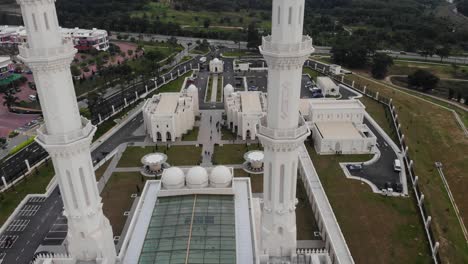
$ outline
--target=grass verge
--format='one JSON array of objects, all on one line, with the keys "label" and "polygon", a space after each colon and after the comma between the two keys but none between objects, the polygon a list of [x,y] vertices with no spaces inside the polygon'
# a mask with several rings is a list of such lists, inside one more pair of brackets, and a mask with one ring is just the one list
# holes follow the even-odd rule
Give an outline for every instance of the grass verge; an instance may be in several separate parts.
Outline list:
[{"label": "grass verge", "polygon": [[[359,84],[364,85],[383,96],[393,98],[393,103],[398,111],[398,115],[406,141],[409,146],[409,153],[415,164],[415,172],[420,178],[419,185],[426,198],[425,203],[428,214],[432,216],[432,222],[435,238],[440,244],[440,255],[443,263],[468,263],[468,246],[462,234],[458,220],[450,203],[439,174],[435,169],[434,162],[439,161],[444,164],[444,173],[463,218],[468,220],[468,199],[466,199],[466,186],[468,186],[468,177],[463,177],[468,169],[468,141],[456,122],[451,112],[430,102],[436,102],[446,106],[438,100],[434,99],[430,100],[426,97],[413,93],[404,91],[354,75],[347,77],[353,79]],[[428,102],[417,98],[428,99]]]},{"label": "grass verge", "polygon": [[164,153],[169,157],[167,162],[173,166],[185,166],[196,165],[200,164],[202,147],[188,146],[171,146],[169,149],[165,146],[158,146],[157,149],[154,147],[127,147],[118,163],[117,167],[138,167],[142,166],[141,159],[144,155],[151,153],[158,152]]},{"label": "grass verge", "polygon": [[261,145],[253,144],[249,146],[245,144],[228,144],[221,146],[215,145],[214,149],[213,158],[213,164],[241,164],[245,162],[244,157],[243,157],[245,153],[252,150],[263,149]]},{"label": "grass verge", "polygon": [[102,191],[101,195],[103,203],[103,211],[109,220],[112,226],[114,236],[120,236],[127,220],[129,216],[124,216],[124,212],[130,211],[130,210],[135,198],[131,198],[131,195],[139,191],[143,190],[145,179],[137,172],[124,172],[120,173],[113,173],[113,174]]},{"label": "grass verge", "polygon": [[199,131],[199,127],[195,127],[186,134],[182,136],[182,141],[196,141],[198,138]]},{"label": "grass verge", "polygon": [[420,222],[416,206],[412,198],[391,198],[372,193],[369,186],[358,181],[347,179],[339,166],[339,162],[360,162],[368,159],[368,155],[324,156],[319,156],[307,142],[307,147],[321,181],[351,252],[356,263],[431,263],[431,259],[423,228]]}]

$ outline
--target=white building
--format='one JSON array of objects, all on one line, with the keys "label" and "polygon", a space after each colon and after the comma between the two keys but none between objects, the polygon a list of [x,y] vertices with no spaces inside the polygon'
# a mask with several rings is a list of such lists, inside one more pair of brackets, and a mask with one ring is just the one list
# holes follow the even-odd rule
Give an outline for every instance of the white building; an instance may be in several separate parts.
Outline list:
[{"label": "white building", "polygon": [[[87,51],[91,49],[106,51],[109,47],[109,40],[107,31],[94,28],[90,30],[86,29],[75,28],[71,29],[65,28],[59,28],[60,31],[64,38],[71,39],[75,47],[80,51]],[[10,26],[6,25],[4,26],[0,26],[0,46],[12,46],[27,42],[28,37],[25,26]]]},{"label": "white building", "polygon": [[315,149],[320,154],[361,154],[374,153],[376,146],[376,137],[368,127],[364,124],[365,106],[358,100],[353,99],[349,100],[329,100],[325,99],[317,100],[303,99],[301,102],[301,111],[311,130]]},{"label": "white building", "polygon": [[340,65],[332,64],[329,66],[329,70],[332,74],[337,75],[341,74],[341,67]]},{"label": "white building", "polygon": [[160,141],[165,142],[170,141],[174,141],[190,130],[192,130],[195,123],[195,107],[194,96],[185,92],[181,93],[160,93],[147,100],[143,108],[143,114],[146,131],[150,137],[155,142]]},{"label": "white building", "polygon": [[260,122],[261,118],[266,115],[267,107],[267,95],[264,93],[255,91],[241,92],[231,92],[232,86],[225,86],[225,110],[227,117],[227,127],[230,129],[244,140],[249,139],[255,139],[257,135],[257,126]]},{"label": "white building", "polygon": [[10,58],[11,57],[0,57],[0,80],[2,80],[10,76],[10,71],[14,70],[12,62]]},{"label": "white building", "polygon": [[209,62],[209,68],[210,72],[215,73],[222,73],[224,70],[224,62],[221,60],[217,58],[215,58]]},{"label": "white building", "polygon": [[340,95],[339,91],[339,87],[331,78],[321,76],[323,77],[317,77],[317,86],[320,90],[321,89],[323,96],[338,96]]}]

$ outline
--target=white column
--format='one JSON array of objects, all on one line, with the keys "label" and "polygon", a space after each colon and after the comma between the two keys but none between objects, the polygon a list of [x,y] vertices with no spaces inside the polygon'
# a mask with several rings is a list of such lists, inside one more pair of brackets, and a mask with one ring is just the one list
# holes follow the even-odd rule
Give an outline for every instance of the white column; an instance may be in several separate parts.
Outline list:
[{"label": "white column", "polygon": [[115,263],[116,255],[111,226],[102,211],[102,205],[95,179],[95,175],[90,153],[90,145],[96,129],[89,120],[80,117],[70,70],[70,65],[76,52],[72,43],[68,40],[63,39],[56,16],[55,1],[33,0],[16,0],[20,5],[28,36],[28,43],[19,48],[20,52],[19,58],[33,71],[39,97],[44,115],[45,125],[37,130],[38,135],[37,142],[48,151],[52,159],[64,206],[64,214],[68,219],[68,231],[67,238],[68,252],[79,262],[94,262],[98,260],[104,263]]},{"label": "white column", "polygon": [[8,185],[4,176],[2,176],[2,181],[5,189],[6,187],[7,189]]},{"label": "white column", "polygon": [[260,245],[262,258],[269,257],[290,257],[296,254],[296,217],[295,213],[298,158],[298,148],[310,133],[306,125],[299,118],[299,104],[301,87],[302,69],[305,61],[313,51],[311,38],[302,36],[304,4],[304,0],[273,0],[272,15],[272,35],[263,38],[263,44],[260,48],[268,66],[268,109],[267,117],[263,119],[259,127],[258,136],[265,148],[265,160],[264,187],[261,234],[261,241]]},{"label": "white column", "polygon": [[114,105],[112,105],[112,109],[113,113],[115,113],[115,109]]},{"label": "white column", "polygon": [[31,168],[28,160],[26,158],[25,163],[27,167],[29,173],[31,170]]}]

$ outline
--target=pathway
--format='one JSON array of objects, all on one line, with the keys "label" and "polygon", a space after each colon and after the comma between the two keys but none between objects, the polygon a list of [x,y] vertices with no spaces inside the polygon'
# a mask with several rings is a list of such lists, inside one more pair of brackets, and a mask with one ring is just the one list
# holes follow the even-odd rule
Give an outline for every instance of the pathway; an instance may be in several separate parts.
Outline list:
[{"label": "pathway", "polygon": [[217,94],[218,80],[218,76],[217,74],[213,74],[211,78],[212,78],[213,81],[212,82],[211,97],[210,101],[214,103],[217,101]]},{"label": "pathway", "polygon": [[212,155],[214,151],[214,144],[221,144],[221,132],[218,132],[216,125],[217,123],[222,121],[222,110],[209,110],[203,111],[202,109],[201,114],[200,128],[197,141],[198,143],[203,145],[202,154],[203,158],[201,166],[212,166]]}]

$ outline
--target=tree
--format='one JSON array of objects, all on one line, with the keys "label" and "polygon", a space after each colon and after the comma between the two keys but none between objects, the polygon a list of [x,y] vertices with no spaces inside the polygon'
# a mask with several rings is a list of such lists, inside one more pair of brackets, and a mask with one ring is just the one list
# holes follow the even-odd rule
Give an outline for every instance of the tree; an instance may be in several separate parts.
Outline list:
[{"label": "tree", "polygon": [[449,88],[449,92],[448,99],[451,100],[454,96],[454,90],[451,88]]},{"label": "tree", "polygon": [[423,89],[423,91],[427,91],[435,88],[439,82],[440,79],[436,76],[430,72],[425,70],[417,70],[412,74],[408,76],[408,85],[418,87]]},{"label": "tree", "polygon": [[251,49],[252,48],[256,49],[257,47],[261,45],[261,38],[256,27],[255,23],[251,23],[248,27],[247,38],[247,48]]},{"label": "tree", "polygon": [[389,66],[393,65],[393,58],[383,53],[376,53],[373,58],[372,71],[372,76],[377,79],[381,79],[385,78],[388,72],[388,70]]},{"label": "tree", "polygon": [[458,12],[462,13],[464,16],[468,16],[468,0],[459,0],[457,4],[457,8]]},{"label": "tree", "polygon": [[71,72],[72,76],[80,76],[81,74],[81,70],[75,65],[71,65]]},{"label": "tree", "polygon": [[204,24],[204,28],[209,28],[211,22],[210,19],[205,19],[204,22],[203,26]]},{"label": "tree", "polygon": [[441,59],[442,62],[443,58],[445,58],[449,56],[450,54],[450,47],[448,46],[440,46],[436,48],[435,54],[439,56]]},{"label": "tree", "polygon": [[18,103],[19,99],[20,98],[16,97],[14,93],[10,90],[6,92],[3,97],[4,100],[3,105],[7,107],[10,112],[11,108],[11,107]]},{"label": "tree", "polygon": [[374,44],[364,38],[356,37],[354,35],[350,37],[343,37],[339,38],[331,50],[332,55],[332,59],[334,63],[341,64],[347,66],[351,68],[363,68],[367,63],[367,59],[369,55],[374,53],[375,49]]}]

